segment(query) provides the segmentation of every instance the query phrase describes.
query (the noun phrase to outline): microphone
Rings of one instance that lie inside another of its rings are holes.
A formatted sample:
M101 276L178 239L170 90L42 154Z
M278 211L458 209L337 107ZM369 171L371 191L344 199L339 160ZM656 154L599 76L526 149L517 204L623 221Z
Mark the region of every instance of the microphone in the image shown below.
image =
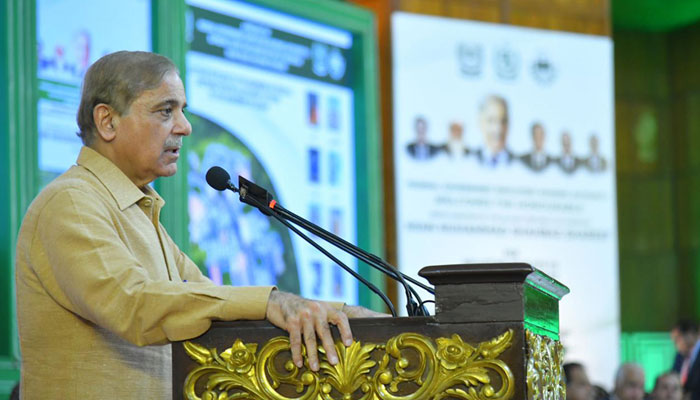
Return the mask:
M208 170L206 177L207 183L213 188L219 191L228 189L239 193L239 200L256 208L266 215L271 216L301 237L310 244L364 284L384 301L393 316L397 315L393 305L386 295L370 282L343 263L325 249L298 230L288 222L284 220L271 208L266 206L272 201L272 196L263 188L239 176L239 185L241 185L241 189L236 188L230 181L230 175L222 167L214 166ZM262 198L267 201L265 203L261 202Z
M229 189L235 192L239 191L231 182L229 173L222 168L217 166L214 166L207 171L206 176L206 180L209 185L216 190L221 191Z

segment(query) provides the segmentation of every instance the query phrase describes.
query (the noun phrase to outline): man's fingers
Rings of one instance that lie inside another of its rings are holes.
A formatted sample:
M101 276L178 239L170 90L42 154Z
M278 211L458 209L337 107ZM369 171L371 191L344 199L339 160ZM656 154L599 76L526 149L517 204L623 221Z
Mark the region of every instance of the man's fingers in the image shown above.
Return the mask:
M266 316L273 324L288 331L293 362L297 367L302 368L304 364L302 346L306 347L306 357L308 357L308 367L317 372L320 368L317 339L320 339L328 361L334 365L338 363L338 357L329 323L337 326L342 341L346 346L350 346L353 340L348 317L354 317L353 313L364 315L368 310L361 307L344 306L343 311L338 311L326 303L311 301L292 294L278 291L273 291L270 295L266 312Z
M335 312L332 318L331 322L336 325L340 333L341 339L346 346L350 346L353 341L352 333L350 327L349 321L347 315L343 312Z
M295 365L299 368L303 368L303 359L301 349L302 342L301 339L301 331L302 327L298 319L294 318L290 318L287 325L287 329L289 333L290 339L290 344L292 355L292 359Z
M333 365L337 364L338 358L334 343L328 323L328 318L324 315L320 315L315 318L316 324L316 330L320 338L327 357L328 361Z
M302 322L303 326L304 342L306 346L306 353L309 363L310 368L314 371L319 371L319 366L316 339L313 321L311 316L307 316Z

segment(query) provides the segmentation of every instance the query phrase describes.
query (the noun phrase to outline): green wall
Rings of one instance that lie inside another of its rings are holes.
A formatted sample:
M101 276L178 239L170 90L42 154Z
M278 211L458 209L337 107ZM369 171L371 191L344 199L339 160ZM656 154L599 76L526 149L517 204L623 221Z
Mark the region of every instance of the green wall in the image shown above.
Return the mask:
M648 331L667 331L679 317L698 318L700 314L700 262L698 258L700 247L700 112L700 56L697 51L700 35L700 23L671 33L616 32L614 36L615 46L616 130L621 299L621 324L623 332Z
M645 371L645 388L647 392L651 392L657 376L661 375L669 370L675 358L675 348L666 332L641 332L637 333L623 333L621 336L621 362L634 362L642 365Z
M636 361L644 366L647 377L647 389L650 390L657 375L668 370L673 362L674 351L668 332L675 322L681 318L700 319L700 76L700 55L697 50L700 43L700 22L671 32L616 31L614 35L615 50L616 127L621 311L621 361Z
M659 331L668 329L678 317L679 272L676 245L676 227L672 132L670 117L669 62L666 36L661 34L616 32L614 36L615 51L616 129L618 205L620 262L621 322L622 331Z
M674 156L676 202L677 214L676 218L677 246L679 261L680 296L679 301L680 316L700 319L700 73L700 22L688 27L668 34L671 65L669 73L672 78L670 83L671 103L670 117L672 124L674 144Z

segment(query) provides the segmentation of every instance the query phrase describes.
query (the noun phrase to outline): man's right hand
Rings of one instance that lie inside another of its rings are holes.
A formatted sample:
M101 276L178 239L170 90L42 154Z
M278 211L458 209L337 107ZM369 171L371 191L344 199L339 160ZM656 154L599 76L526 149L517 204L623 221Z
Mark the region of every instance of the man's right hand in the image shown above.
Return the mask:
M309 300L293 294L280 291L274 289L269 296L266 314L266 318L275 325L289 332L292 357L293 361L298 368L303 367L303 360L301 352L302 336L305 344L310 368L314 371L318 371L320 366L318 359L317 342L319 336L329 362L333 365L337 364L338 358L329 326L329 323L336 325L340 333L343 343L347 346L351 345L353 340L347 316L344 312L337 310L327 303Z

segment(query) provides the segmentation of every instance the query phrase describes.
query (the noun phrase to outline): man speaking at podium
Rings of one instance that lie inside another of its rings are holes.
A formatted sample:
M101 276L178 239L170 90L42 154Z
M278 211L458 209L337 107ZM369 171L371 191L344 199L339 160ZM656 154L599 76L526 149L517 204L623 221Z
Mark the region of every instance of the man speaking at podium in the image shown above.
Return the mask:
M380 315L360 307L340 306L309 300L268 287L217 286L202 274L196 265L177 247L158 220L164 201L149 185L155 178L175 175L183 138L191 133L191 126L184 114L186 103L184 88L175 65L165 57L151 53L123 51L107 55L91 66L85 76L77 119L83 146L75 166L49 184L31 204L23 221L18 240L16 262L17 309L22 358L21 394L23 399L172 399L170 342L193 338L205 332L214 320L265 319L289 332L294 363L302 367L301 344L305 344L310 368L318 371L317 337L321 342L332 364L338 360L328 324L336 325L346 346L353 341L347 317Z

